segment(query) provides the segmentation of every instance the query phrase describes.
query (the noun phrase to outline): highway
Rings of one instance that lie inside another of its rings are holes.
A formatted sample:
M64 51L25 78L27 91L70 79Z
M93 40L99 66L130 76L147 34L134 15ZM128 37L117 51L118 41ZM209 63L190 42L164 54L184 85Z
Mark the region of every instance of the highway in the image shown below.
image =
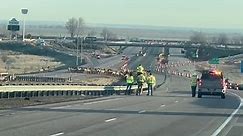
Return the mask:
M168 76L166 82L154 92L154 96L123 96L116 95L85 101L76 101L45 105L33 106L0 111L0 136L86 136L159 136L209 136L214 134L219 131L219 135L230 136L234 134L241 135L243 125L239 126L241 120L241 116L233 118L234 124L226 121L227 126L220 129L220 127L240 105L241 101L235 94L229 93L226 94L226 99L221 99L218 97L205 96L201 99L191 97L189 80L186 78L174 76ZM128 67L133 68L141 63L146 67L154 68L155 55L149 55L158 53L158 49L154 48L148 50L148 56L135 58ZM182 61L187 60L184 58L170 57L170 61ZM156 74L159 83L163 81L165 76L161 74Z
M182 78L173 78L173 80L166 83L172 87L168 90L162 87L158 89L153 97L147 96L131 96L127 97L123 96L112 96L85 102L81 101L70 102L55 104L36 106L14 109L12 110L0 111L0 136L49 136L53 135L76 136L86 135L89 136L111 136L115 135L122 136L147 136L151 135L155 136L159 136L163 135L170 136L178 135L183 136L200 136L211 135L238 106L239 102L235 96L228 94L225 100L215 97L204 97L203 99L191 98L188 89L187 82ZM177 86L184 83L184 86Z
M122 55L126 55L129 57L135 56L138 51L136 47L129 47L125 49L122 54L113 56L112 57L99 59L94 58L86 56L90 61L90 62L84 65L81 66L85 67L89 67L104 68L119 69L119 64L123 62L121 59L122 59ZM90 75L79 73L69 73L67 69L63 69L65 70L61 70L50 72L46 72L34 74L26 74L26 76L35 76L52 77L56 77L67 78L71 77L73 78L77 78L81 80L82 80L88 77L97 77L97 75Z

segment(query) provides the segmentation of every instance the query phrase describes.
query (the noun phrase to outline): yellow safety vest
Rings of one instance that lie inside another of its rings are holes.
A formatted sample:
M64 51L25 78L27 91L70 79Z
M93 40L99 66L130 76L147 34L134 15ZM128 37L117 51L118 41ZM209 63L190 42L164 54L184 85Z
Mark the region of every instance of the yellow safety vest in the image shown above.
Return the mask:
M191 86L197 86L197 77L195 76L194 78L194 75L191 79Z
M134 82L134 80L133 76L128 76L126 82L130 84Z
M154 76L152 75L151 75L147 77L147 83L150 84L155 84L156 82L156 80Z
M142 66L138 66L137 68L137 72L143 73L144 69Z

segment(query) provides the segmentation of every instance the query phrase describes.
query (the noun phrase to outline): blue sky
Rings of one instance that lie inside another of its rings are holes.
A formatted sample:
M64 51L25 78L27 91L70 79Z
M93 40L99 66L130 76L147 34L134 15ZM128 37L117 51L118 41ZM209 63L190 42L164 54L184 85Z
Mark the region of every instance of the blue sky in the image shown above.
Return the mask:
M138 25L161 26L191 27L206 28L243 28L243 7L243 0L145 0L76 0L0 0L0 20L7 20L14 16L18 19L22 19L22 15L20 13L20 8L29 8L29 13L26 20L59 21L64 22L71 17L83 17L86 23L111 24L125 24Z

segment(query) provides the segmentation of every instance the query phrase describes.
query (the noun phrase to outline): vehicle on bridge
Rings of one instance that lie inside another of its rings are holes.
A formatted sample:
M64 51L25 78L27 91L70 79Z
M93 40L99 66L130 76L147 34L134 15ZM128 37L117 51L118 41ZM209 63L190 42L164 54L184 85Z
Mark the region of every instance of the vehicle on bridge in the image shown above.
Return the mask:
M140 52L136 55L139 56L146 56L146 52L142 51L138 51Z
M226 87L224 82L223 73L221 71L213 70L206 70L202 72L202 75L200 79L199 78L198 87L198 98L201 98L203 94L204 95L216 95L221 96L222 99L225 99Z

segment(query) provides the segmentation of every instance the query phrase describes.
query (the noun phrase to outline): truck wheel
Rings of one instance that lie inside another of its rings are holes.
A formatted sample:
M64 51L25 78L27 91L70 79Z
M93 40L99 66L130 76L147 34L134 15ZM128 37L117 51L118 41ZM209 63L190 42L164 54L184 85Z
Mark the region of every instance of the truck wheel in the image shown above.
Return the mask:
M199 91L198 94L198 98L202 98L202 95Z
M221 95L221 99L225 99L225 94L223 92Z

